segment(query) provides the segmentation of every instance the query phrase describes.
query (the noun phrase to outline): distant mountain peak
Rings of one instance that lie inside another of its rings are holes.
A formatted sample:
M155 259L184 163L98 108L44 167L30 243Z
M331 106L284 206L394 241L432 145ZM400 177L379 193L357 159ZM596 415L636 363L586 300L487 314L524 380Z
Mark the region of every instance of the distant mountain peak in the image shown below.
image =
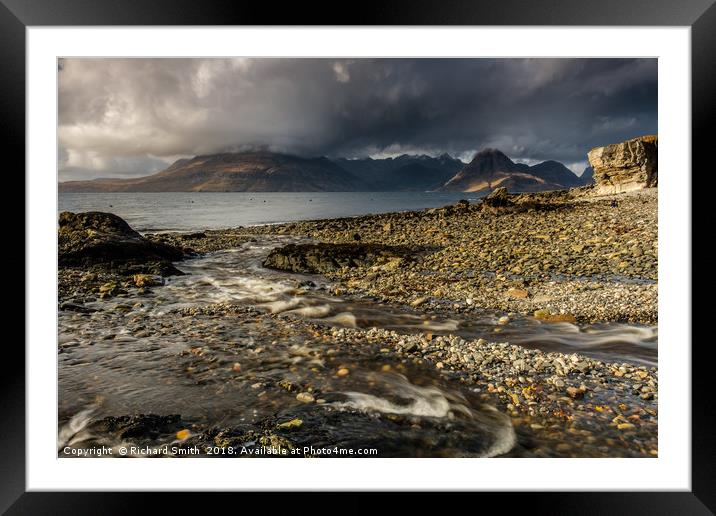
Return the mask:
M502 186L514 191L534 191L567 188L581 184L579 178L562 164L552 160L543 162L531 167L523 163L515 163L501 150L494 148L486 148L476 153L471 162L442 186L440 190L474 192L489 190Z
M587 166L584 170L582 174L579 179L582 185L588 185L594 183L594 171L592 167L591 166Z
M504 153L498 149L492 148L488 148L476 153L472 160L468 166L473 168L477 167L482 170L493 172L504 171L510 171L515 170L516 164Z
M481 158L487 156L496 155L503 156L507 158L506 154L499 149L495 148L488 147L477 152L473 159Z

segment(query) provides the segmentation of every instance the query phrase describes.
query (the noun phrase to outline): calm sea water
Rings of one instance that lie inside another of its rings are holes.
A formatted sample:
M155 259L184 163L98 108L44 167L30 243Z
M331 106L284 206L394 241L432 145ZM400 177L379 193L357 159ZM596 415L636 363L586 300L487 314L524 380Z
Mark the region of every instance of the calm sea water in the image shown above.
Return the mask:
M280 193L221 192L217 193L59 193L59 211L83 212L88 211L102 211L117 214L138 231L187 231L203 229L217 229L271 223L351 216L439 207L453 203L460 199L477 199L483 195L472 193L403 192L336 192Z

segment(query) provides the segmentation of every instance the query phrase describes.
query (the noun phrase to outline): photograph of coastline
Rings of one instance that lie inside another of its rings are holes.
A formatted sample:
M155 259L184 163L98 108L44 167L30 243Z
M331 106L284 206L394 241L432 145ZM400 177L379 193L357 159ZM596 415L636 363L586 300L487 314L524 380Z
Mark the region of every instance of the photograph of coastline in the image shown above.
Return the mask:
M658 166L657 59L635 58L531 59L503 58L66 58L58 60L58 457L658 457Z

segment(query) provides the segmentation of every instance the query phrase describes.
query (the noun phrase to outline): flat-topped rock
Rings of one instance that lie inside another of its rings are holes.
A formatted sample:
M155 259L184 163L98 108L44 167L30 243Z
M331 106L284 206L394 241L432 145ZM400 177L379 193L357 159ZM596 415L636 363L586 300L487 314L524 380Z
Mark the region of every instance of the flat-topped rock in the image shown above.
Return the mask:
M648 135L615 144L595 148L589 151L588 158L593 171L595 186L594 192L598 194L613 194L657 186L658 180L658 137L654 135Z
M334 271L344 268L379 266L388 267L400 265L404 259L408 258L416 251L406 246L394 246L375 244L342 243L338 244L324 243L315 244L291 244L272 250L263 263L263 267L302 273L325 273Z

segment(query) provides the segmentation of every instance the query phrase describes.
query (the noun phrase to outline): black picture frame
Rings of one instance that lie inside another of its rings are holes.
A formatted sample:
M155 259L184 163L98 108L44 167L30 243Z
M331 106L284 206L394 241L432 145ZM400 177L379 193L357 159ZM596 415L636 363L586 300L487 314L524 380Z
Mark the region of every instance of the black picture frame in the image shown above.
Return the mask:
M676 2L669 0L493 0L489 1L439 0L364 1L354 4L324 4L172 0L0 0L0 74L2 118L0 137L5 155L13 158L15 171L25 170L25 31L28 26L199 25L414 25L686 26L691 27L692 61L692 170L701 169L708 174L712 144L707 143L709 123L716 112L716 5L713 0L695 0ZM506 503L511 510L529 510L531 514L713 514L716 510L716 456L713 436L716 425L709 356L710 340L692 346L692 492L588 493L480 493L481 503ZM115 514L144 505L143 495L132 493L25 493L25 352L19 345L6 343L2 359L7 365L1 373L3 418L0 428L0 476L0 510L10 514ZM310 503L310 510L370 511L374 503L354 495L325 494L319 504ZM176 493L157 495L164 512L176 511L207 510L207 503ZM291 494L287 506L276 499L269 503L276 507L304 506L304 495ZM12 270L24 269L30 275L17 254L10 261ZM687 348L689 343L667 343ZM218 507L216 497L208 507ZM24 193L24 180L17 185ZM422 504L421 495L412 498Z

